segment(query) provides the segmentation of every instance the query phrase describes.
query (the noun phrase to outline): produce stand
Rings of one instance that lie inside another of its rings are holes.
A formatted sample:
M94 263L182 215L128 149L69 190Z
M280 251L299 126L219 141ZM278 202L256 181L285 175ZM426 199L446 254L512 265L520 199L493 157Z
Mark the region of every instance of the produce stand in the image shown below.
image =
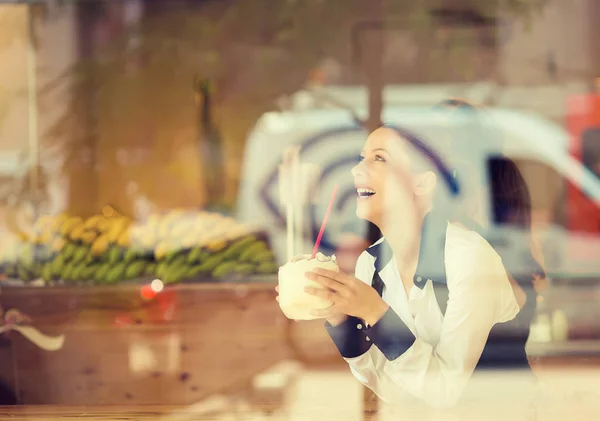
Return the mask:
M86 218L65 214L38 217L27 230L14 225L0 245L0 302L5 310L16 309L31 320L31 325L47 336L65 335L62 347L54 351L42 350L17 332L9 331L0 336L10 341L12 364L0 366L2 379L11 386L22 404L87 405L188 405L220 391L250 387L253 377L286 358L312 361L335 356L335 350L319 322L301 326L284 318L275 299L278 267L266 233L214 212L179 210L150 215L144 220L135 220L106 205L100 213Z

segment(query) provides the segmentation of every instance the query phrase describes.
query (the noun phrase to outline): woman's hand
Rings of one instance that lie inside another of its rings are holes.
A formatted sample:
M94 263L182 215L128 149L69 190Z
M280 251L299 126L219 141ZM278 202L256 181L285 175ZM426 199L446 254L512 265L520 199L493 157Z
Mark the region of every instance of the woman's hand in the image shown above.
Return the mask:
M342 273L319 268L316 268L311 272L306 273L307 278L322 285L325 289L310 287L306 287L305 291L310 294L333 302L332 306L323 310L315 310L312 312L315 316L328 318L336 314L344 314L357 317L362 319L371 326L375 324L385 313L389 307L378 294L376 290L369 285L352 276Z
M321 316L324 317L332 326L336 326L342 323L346 320L347 316L348 315L341 313L343 314L333 313L335 314L330 314L326 316ZM279 289L277 285L275 288L275 292L279 293ZM276 299L276 301L279 302L279 297L277 294Z

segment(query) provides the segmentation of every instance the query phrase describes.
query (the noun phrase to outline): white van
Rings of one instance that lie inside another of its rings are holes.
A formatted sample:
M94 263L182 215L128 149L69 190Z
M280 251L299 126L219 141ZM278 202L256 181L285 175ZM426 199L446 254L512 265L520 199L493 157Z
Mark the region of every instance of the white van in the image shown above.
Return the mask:
M325 251L332 251L344 224L353 219L356 195L350 170L354 166L367 134L353 119L351 113L343 109L328 108L266 113L257 123L248 140L236 215L242 221L260 225L270 233L272 244L281 262L285 261L285 217L279 205L277 165L281 163L283 151L290 145L301 145L301 161L317 164L322 168L317 204L306 207L307 234L303 252L310 251L334 185L339 183L340 189L323 244ZM596 234L569 231L565 225L566 212L577 212L570 208L565 196L566 184L574 185L596 205L600 218L600 179L568 154L568 133L557 124L534 115L505 109L486 109L487 119L503 134L502 150L492 142L484 148L475 148L468 158L480 173L483 180L487 178L487 160L494 155L508 155L517 162L529 186L534 210L534 224L537 236L541 239L545 267L550 277L600 277L600 237ZM432 118L431 106L387 106L383 113L383 122L405 128L423 139L450 130L443 121ZM508 231L506 227L494 227L490 240L497 249L502 248L518 257L529 244L522 239L521 233ZM484 213L488 215L488 224L491 220L489 202L484 202ZM358 109L356 113L363 116L366 110Z

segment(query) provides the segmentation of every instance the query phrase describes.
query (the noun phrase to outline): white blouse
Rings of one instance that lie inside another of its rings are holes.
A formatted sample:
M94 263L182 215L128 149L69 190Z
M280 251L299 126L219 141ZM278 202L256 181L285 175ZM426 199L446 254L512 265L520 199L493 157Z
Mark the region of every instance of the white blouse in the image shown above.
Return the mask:
M400 318L416 338L406 351L393 360L386 357L375 343L362 355L346 359L354 376L384 401L392 404L406 397L407 393L425 401L428 405L439 408L453 406L458 400L466 386L480 358L490 331L495 324L512 320L518 313L520 309L500 257L490 245L479 234L449 222L446 230L445 265L449 297L445 317L441 312L437 302L431 280L422 280L427 284L421 289L413 286L407 296L395 259L391 260L379 273L386 286L382 298ZM375 258L364 251L357 261L355 277L370 285L373 276Z

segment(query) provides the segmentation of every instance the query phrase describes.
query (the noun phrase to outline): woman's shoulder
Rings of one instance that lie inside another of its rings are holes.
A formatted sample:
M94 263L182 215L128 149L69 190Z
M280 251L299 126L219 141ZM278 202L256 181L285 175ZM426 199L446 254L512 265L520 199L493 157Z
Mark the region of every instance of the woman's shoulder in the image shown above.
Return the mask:
M446 266L448 274L448 287L457 291L468 291L475 287L481 300L488 299L490 305L495 302L498 310L497 322L505 322L513 319L519 312L522 304L520 292L513 286L500 256L492 246L478 233L465 227L464 225L449 223L446 238Z
M470 229L459 223L449 222L447 227L446 236L446 255L448 261L460 262L466 259L473 263L479 263L475 266L483 268L485 263L497 263L501 262L501 258L494 248L490 244L482 235L475 231Z

